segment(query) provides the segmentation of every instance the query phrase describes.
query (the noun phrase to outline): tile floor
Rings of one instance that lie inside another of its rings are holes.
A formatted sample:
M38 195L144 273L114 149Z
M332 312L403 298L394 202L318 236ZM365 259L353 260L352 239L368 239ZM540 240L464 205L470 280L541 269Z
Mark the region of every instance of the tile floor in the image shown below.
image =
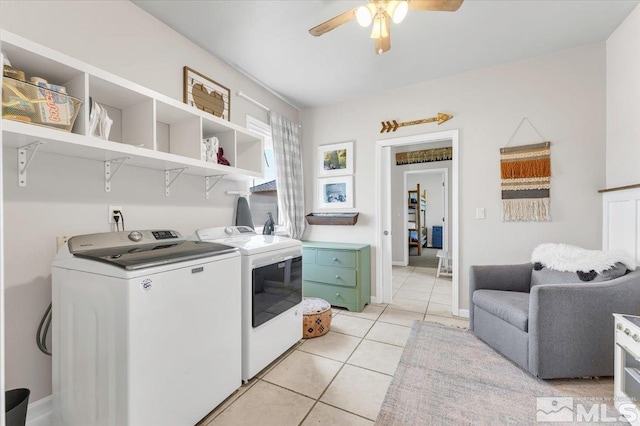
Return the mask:
M302 340L248 383L244 385L201 422L201 425L247 425L254 424L283 426L290 425L373 425L400 358L414 320L425 320L467 328L468 320L451 316L451 278L435 278L436 268L406 267L393 267L393 304L368 304L362 313L350 312L344 309L334 308L330 333L317 338Z

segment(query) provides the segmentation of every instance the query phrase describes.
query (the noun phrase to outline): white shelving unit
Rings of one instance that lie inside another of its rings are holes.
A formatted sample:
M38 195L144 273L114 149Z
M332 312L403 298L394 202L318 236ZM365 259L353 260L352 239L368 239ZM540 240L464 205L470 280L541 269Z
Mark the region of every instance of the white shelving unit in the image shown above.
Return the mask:
M24 179L25 186L29 159L39 151L104 162L105 174L105 190L110 192L110 183L122 165L156 169L165 171L164 185L168 196L171 184L181 173L204 177L205 194L223 177L238 180L262 176L263 141L261 136L235 124L206 113L173 99L6 31L0 30L2 49L9 57L14 68L25 71L26 75L42 77L52 83L65 86L68 95L82 100L82 107L71 132L3 119L3 146L19 149L21 165L20 182ZM106 107L113 122L109 141L89 136L89 112L90 98ZM231 166L226 166L201 160L201 140L213 136L217 137Z

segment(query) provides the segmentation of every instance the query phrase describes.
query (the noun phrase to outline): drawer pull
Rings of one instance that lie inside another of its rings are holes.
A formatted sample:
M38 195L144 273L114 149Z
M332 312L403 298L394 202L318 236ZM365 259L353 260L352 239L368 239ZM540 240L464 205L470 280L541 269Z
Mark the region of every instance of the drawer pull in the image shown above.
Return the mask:
M336 297L340 297L340 293L336 293Z
M336 279L338 279L336 280L340 279L340 275L336 275L335 278Z
M334 262L337 262L338 260L335 256L333 259Z

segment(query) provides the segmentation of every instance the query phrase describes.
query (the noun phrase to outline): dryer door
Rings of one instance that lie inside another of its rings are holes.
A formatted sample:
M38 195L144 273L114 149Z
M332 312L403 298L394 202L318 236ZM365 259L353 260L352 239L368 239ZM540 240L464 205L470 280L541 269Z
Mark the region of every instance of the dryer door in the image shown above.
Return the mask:
M300 303L302 299L302 256L292 258L252 269L252 325L254 329Z

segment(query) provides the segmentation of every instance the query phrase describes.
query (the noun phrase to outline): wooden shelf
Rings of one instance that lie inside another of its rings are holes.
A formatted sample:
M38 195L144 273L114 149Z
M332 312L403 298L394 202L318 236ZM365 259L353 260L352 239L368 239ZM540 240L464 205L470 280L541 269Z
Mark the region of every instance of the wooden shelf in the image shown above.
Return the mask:
M420 184L418 184L415 190L408 190L408 208L407 212L409 217L406 218L407 222L408 223L416 225L412 228L407 227L408 231L408 247L418 247L418 256L422 255L422 248L427 242L425 231L426 213L426 190L422 194ZM412 232L416 232L417 236L417 241L412 241ZM412 201L415 197L415 202Z
M358 219L359 213L355 212L356 213L311 213L306 216L307 222L312 225L355 225Z
M634 185L629 185L625 186L610 188L599 190L598 193L602 193L618 191L626 190L631 189L635 189L640 188L640 184L632 184Z

